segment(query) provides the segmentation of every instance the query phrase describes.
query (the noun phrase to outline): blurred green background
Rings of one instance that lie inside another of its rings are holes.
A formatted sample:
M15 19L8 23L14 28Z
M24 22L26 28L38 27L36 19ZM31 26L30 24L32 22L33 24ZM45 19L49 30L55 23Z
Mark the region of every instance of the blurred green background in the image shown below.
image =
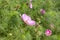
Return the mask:
M32 0L32 4L33 8L31 9L30 10L29 5L30 1L28 0L0 0L0 40L60 40L60 0ZM37 25L38 26L29 26L24 23L21 19L20 14L24 14L25 13L31 17L32 19L36 21ZM51 29L52 31L52 35L48 37L44 34L46 29ZM41 14L40 9L43 9L47 12L43 15ZM51 23L52 26L50 26Z

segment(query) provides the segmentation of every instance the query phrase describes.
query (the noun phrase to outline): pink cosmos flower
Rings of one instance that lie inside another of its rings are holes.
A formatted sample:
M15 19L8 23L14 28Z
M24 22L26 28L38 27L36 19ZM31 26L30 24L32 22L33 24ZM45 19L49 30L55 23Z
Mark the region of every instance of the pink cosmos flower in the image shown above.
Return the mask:
M29 7L32 8L32 4L31 1Z
M40 9L40 11L43 15L45 12L45 10L44 9Z
M35 25L35 21L33 20L31 20L30 16L29 16L25 14L24 13L21 17L24 22L28 25L32 26Z
M33 20L28 20L26 23L26 24L31 26L35 25L35 21Z
M27 20L31 20L30 16L29 16L25 14L24 14L21 16L22 20L26 21Z
M48 28L45 32L46 37L47 36L50 36L52 33L53 32L49 29Z

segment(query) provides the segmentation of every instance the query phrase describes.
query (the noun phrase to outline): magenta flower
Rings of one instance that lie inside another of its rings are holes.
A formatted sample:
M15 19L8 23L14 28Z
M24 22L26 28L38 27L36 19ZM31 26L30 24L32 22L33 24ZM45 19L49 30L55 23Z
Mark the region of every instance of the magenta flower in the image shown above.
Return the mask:
M50 36L52 33L53 32L49 29L48 28L45 32L46 37L47 36Z
M32 4L31 1L29 7L32 8Z
M40 12L43 14L45 14L45 10L44 9L40 9Z
M35 25L35 21L33 20L31 20L30 16L29 16L25 14L24 13L21 17L24 22L28 25L32 26Z

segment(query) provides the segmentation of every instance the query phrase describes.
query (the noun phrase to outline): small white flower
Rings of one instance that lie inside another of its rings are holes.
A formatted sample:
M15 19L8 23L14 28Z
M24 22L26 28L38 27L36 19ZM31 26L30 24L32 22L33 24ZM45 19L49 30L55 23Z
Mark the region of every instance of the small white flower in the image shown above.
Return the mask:
M32 2L32 0L29 1Z

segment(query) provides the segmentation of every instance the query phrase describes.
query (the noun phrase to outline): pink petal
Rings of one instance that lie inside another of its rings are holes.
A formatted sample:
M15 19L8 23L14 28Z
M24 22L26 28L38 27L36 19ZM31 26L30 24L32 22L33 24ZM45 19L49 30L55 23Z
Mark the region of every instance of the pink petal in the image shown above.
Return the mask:
M48 29L45 31L45 34L46 36L50 36L52 33L52 31Z
M24 13L21 17L23 21L30 20L31 20L30 16L28 16L25 14Z
M31 26L35 25L35 21L31 20L28 20L26 24Z
M43 15L45 12L45 10L44 9L40 9L40 11Z
M30 3L30 8L32 8L32 3Z
M21 17L24 22L28 25L32 26L35 25L35 21L33 20L31 20L30 16L29 16L25 14L24 13Z

